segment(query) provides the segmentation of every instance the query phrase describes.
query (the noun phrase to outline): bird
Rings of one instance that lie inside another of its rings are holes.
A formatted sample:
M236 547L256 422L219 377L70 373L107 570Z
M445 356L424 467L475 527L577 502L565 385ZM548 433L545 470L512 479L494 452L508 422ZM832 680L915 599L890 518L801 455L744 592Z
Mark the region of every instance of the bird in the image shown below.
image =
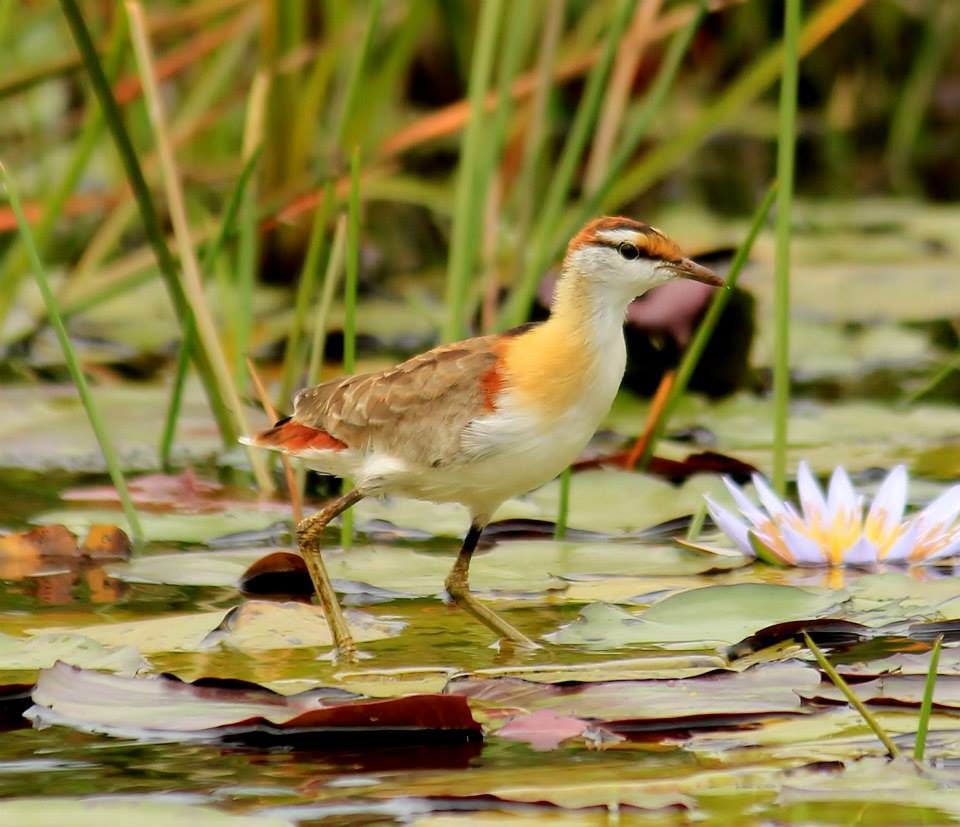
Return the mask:
M532 640L477 599L469 589L469 565L482 532L501 503L553 480L582 452L612 405L625 371L626 359L623 326L629 303L654 287L680 277L719 287L725 282L711 270L686 257L677 243L656 227L627 217L611 216L591 220L568 242L549 318L539 323L436 347L383 371L345 376L297 392L292 414L244 441L247 445L279 451L299 459L316 472L352 479L355 486L297 525L297 541L325 615L338 657L355 660L357 651L323 561L319 539L329 522L365 497L396 495L443 503L461 503L470 513L470 526L444 584L449 598L504 640L521 647L537 647Z

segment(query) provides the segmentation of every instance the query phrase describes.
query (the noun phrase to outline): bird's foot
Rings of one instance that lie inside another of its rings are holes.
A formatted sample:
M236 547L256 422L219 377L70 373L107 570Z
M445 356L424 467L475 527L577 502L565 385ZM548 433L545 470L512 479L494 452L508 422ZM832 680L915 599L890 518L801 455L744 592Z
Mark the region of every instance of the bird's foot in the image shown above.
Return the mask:
M474 597L466 583L450 576L445 584L447 592L455 604L467 612L482 624L492 631L502 640L514 647L530 650L543 648L499 616L494 611Z

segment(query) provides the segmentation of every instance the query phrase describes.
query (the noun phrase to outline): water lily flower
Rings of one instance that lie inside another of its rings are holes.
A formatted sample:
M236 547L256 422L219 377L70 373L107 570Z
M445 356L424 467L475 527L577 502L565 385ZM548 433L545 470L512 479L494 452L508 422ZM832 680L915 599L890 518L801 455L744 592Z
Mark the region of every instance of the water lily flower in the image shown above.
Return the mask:
M761 505L755 504L741 488L728 479L724 481L739 510L739 517L706 496L708 510L715 523L745 555L781 565L798 566L863 566L881 562L907 564L926 562L960 553L960 485L951 487L918 513L904 520L908 480L906 466L895 466L882 482L865 516L865 497L856 492L846 471L840 466L834 470L825 495L805 461L798 468L797 486L801 510L779 498L761 476L755 474L752 479Z

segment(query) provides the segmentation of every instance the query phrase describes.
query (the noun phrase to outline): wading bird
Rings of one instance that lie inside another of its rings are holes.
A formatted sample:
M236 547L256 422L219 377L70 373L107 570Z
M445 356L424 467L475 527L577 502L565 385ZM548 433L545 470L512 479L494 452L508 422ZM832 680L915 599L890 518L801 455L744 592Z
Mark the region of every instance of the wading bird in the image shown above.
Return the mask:
M578 456L611 406L624 373L626 358L623 331L625 312L632 299L677 276L720 286L724 282L708 269L685 257L676 243L652 226L626 218L609 217L591 221L569 242L550 317L541 324L440 346L384 371L339 378L298 392L293 415L246 441L255 446L277 450L302 459L310 469L355 480L354 488L298 524L297 538L340 656L352 659L356 650L320 553L319 539L328 522L366 496L394 494L438 502L458 502L469 508L472 523L445 584L451 599L502 638L527 647L536 644L471 595L468 582L470 560L482 531L499 505L554 478Z

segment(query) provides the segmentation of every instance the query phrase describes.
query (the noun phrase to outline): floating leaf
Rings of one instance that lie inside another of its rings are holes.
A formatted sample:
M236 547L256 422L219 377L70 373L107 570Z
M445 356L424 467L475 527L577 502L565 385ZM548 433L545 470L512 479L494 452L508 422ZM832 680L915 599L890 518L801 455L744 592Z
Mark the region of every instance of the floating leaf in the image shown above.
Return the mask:
M772 623L815 617L836 608L845 598L845 593L820 589L753 583L740 584L694 589L670 596L641 613L633 614L615 607L596 604L586 607L577 620L552 635L555 643L588 645L606 648L635 644L707 649L712 645L735 642Z
M168 827L172 824L188 824L192 827L293 827L293 822L277 817L230 813L210 807L158 797L122 795L114 796L13 798L0 802L0 820L23 827L45 827L52 824L68 824L72 827L102 827L106 824L134 824L138 827Z
M471 714L465 699L455 695L413 695L390 699L370 700L358 698L337 689L316 689L288 697L247 682L206 680L186 684L170 676L147 678L122 678L60 664L41 673L32 696L35 705L25 714L37 725L65 724L82 730L140 738L216 738L255 733L282 741L285 735L308 734L318 743L326 737L342 743L348 738L395 738L411 742L441 735L448 740L467 740L480 738L480 727Z
M132 645L145 654L179 651L193 652L213 649L220 645L247 651L313 646L323 647L332 645L332 640L321 608L301 603L276 603L264 601L248 601L231 610L168 616L136 621L92 625L75 628L45 629L45 633L62 632L75 633L108 646ZM394 635L403 627L402 623L379 620L362 612L351 610L346 613L348 625L357 642L377 640Z
M49 668L59 661L91 669L104 670L129 675L135 674L149 666L135 647L130 645L107 646L81 634L48 632L24 639L8 635L0 635L0 669L21 671Z

